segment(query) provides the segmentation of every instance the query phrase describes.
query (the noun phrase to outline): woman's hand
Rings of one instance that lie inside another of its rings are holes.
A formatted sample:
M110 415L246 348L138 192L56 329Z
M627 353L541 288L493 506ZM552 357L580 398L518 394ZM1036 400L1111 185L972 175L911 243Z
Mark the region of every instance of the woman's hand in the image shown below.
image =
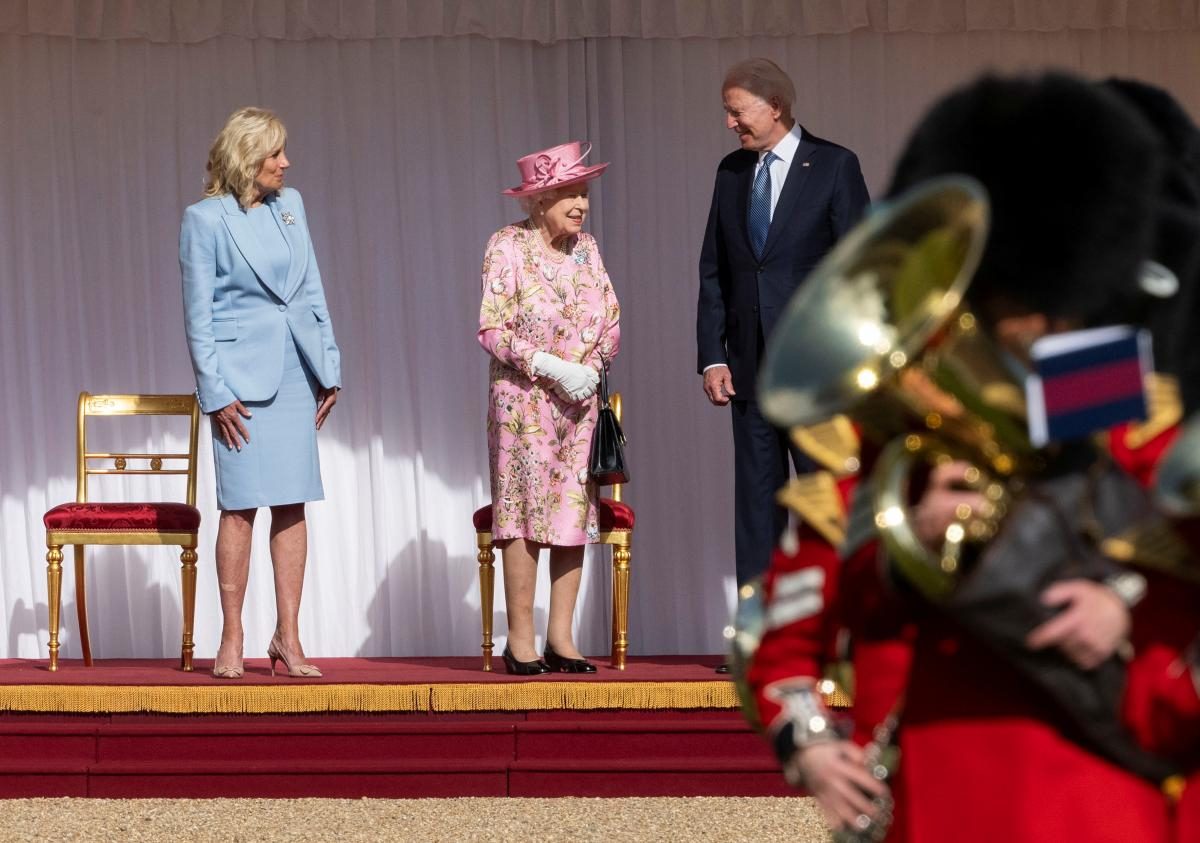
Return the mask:
M240 451L243 444L248 444L250 440L249 433L242 420L251 418L253 414L236 398L234 402L213 413L211 417L212 423L218 430L228 448Z
M890 795L888 786L874 777L866 768L864 749L850 741L840 740L815 744L795 751L783 769L789 784L807 789L817 800L827 822L832 829L842 828L864 830L863 825L877 818L878 808L872 800L886 798Z
M566 361L554 355L539 351L534 354L531 361L531 368L536 375L548 377L555 382L554 389L564 401L577 402L585 400L595 394L599 381L599 375L596 370L583 364Z
M340 387L331 387L327 388L322 388L318 393L318 406L315 421L317 430L320 430L337 401L337 397Z

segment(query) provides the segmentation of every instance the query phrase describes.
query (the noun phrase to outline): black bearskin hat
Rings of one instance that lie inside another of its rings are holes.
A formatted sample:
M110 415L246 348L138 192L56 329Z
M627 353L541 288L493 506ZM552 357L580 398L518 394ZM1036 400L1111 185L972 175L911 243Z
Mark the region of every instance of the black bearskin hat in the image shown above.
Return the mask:
M989 301L1095 324L1121 318L1141 295L1138 280L1152 240L1152 206L1159 181L1162 156L1158 136L1134 108L1113 92L1069 75L1051 74L1034 77L1003 77L988 75L944 97L925 115L910 138L896 168L888 193L893 196L932 176L960 172L977 178L989 192L992 211L991 232L968 296L986 320Z
M1186 405L1191 409L1200 408L1200 346L1197 342L1200 325L1200 130L1174 98L1160 88L1129 79L1109 79L1102 84L1133 105L1159 134L1165 153L1163 175L1155 201L1153 240L1149 257L1171 270L1179 281L1179 291L1169 298L1150 300L1147 320L1154 332L1156 361L1160 369L1178 376Z

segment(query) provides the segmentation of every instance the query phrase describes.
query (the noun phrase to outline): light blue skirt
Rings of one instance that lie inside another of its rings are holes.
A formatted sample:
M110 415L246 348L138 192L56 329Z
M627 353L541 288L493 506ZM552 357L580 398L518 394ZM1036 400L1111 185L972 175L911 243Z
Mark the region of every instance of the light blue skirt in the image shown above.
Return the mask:
M251 438L239 451L228 447L213 424L213 448L216 470L217 505L220 510L237 510L292 504L323 499L315 419L319 384L300 356L290 331L287 330L283 377L279 390L271 400L259 402L243 402L253 417L242 420Z

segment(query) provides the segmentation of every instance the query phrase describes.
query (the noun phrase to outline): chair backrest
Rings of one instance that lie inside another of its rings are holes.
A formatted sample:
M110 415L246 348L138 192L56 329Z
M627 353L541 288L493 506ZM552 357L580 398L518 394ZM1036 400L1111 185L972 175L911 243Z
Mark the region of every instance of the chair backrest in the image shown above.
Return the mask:
M623 413L622 396L620 392L615 392L610 395L610 404L619 424L623 419ZM623 488L623 484L613 484L611 487L611 499L618 502L622 502Z
M77 431L77 502L88 501L88 478L92 475L187 475L186 504L195 507L197 448L200 413L196 397L191 394L110 394L96 395L81 391L78 402ZM190 417L188 453L115 453L88 452L87 447L87 424L90 416L125 416L129 415L173 415ZM148 462L149 468L130 467L130 460ZM112 467L93 467L97 461L112 461ZM175 465L182 461L184 467L164 468L164 459Z

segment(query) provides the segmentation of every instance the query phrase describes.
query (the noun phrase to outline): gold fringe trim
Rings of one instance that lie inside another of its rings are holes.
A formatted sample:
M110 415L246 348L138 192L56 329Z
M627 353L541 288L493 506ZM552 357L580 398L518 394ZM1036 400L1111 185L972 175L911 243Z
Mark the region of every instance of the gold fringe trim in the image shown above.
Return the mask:
M176 714L236 713L241 714L279 714L342 711L429 711L429 685L355 685L315 685L303 687L255 686L234 687L230 686L201 687L191 686L92 686L72 685L0 686L0 710L75 713L116 713L149 712Z
M418 684L408 685L356 684L288 687L258 685L201 687L186 686L0 685L0 710L11 711L96 714L148 712L174 714L280 714L334 712L426 712L543 710L548 709L737 709L738 701L733 683L723 681L701 682L531 682L511 683Z
M558 709L685 709L708 708L737 709L739 703L734 683L726 681L681 682L545 682L535 681L519 683L442 684L433 686L429 710L437 712L458 711L533 710Z

